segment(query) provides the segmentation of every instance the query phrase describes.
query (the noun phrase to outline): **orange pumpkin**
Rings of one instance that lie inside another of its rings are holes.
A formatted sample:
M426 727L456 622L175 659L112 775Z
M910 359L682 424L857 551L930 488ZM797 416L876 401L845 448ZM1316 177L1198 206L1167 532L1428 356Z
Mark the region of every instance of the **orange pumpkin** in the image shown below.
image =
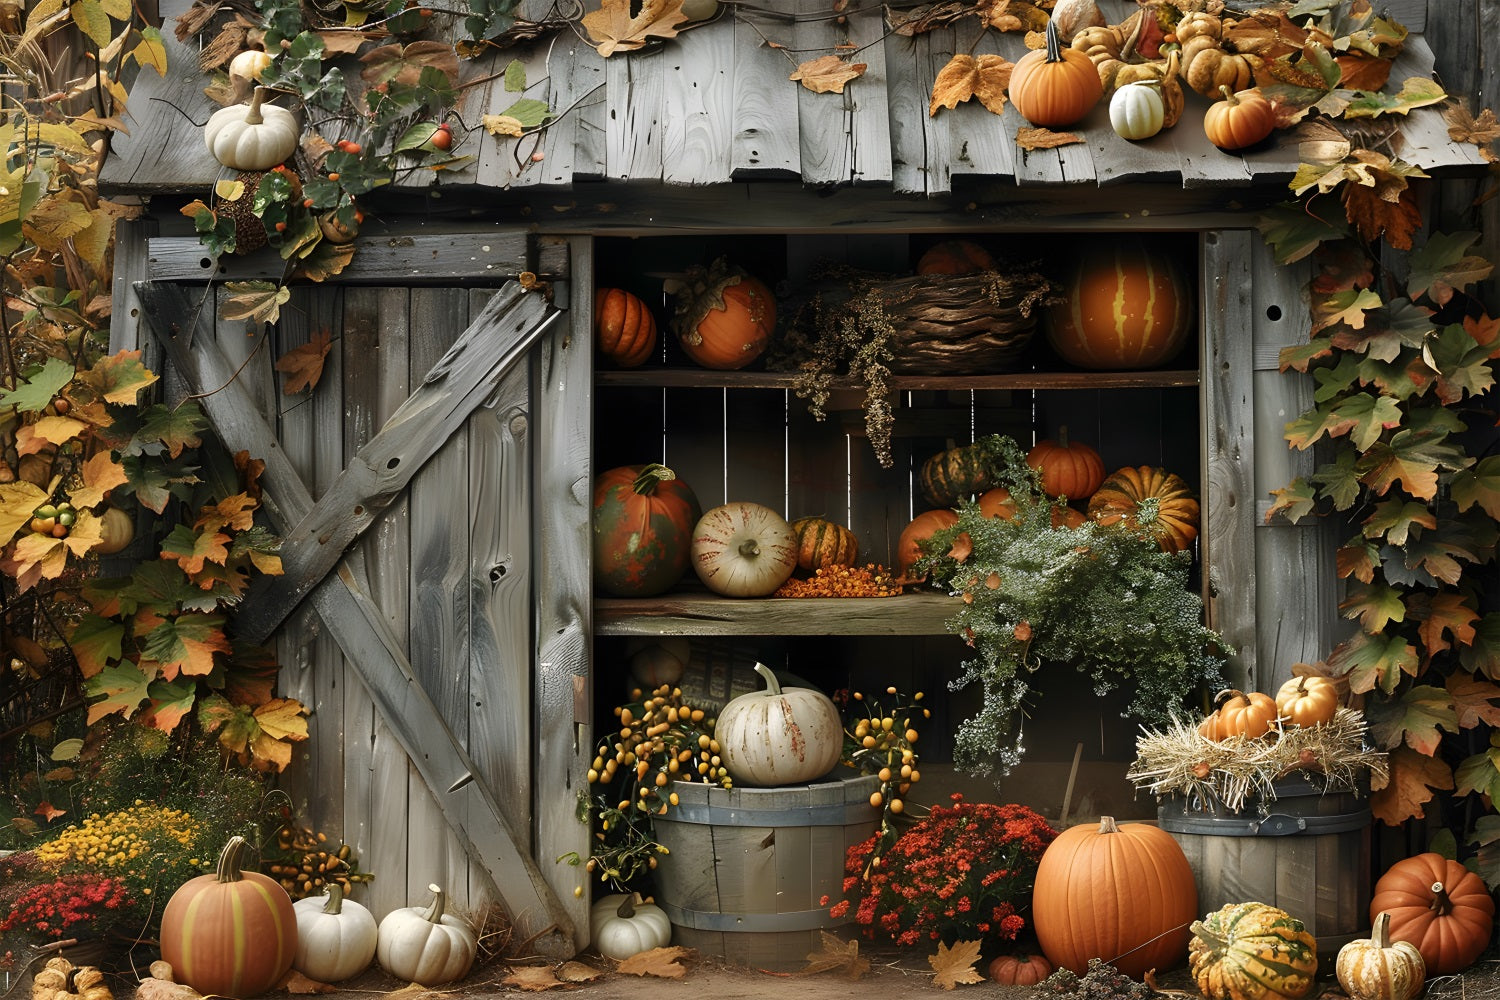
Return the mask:
M1073 500L1087 500L1099 487L1106 476L1101 456L1096 450L1087 444L1069 441L1067 427L1060 427L1056 441L1044 440L1037 443L1026 455L1027 465L1040 473L1042 489L1049 496L1055 498L1064 496Z
M1275 699L1281 717L1299 726L1311 726L1329 722L1335 717L1341 700L1338 686L1330 679L1316 675L1294 677L1287 681L1278 689Z
M1051 306L1046 313L1048 342L1064 361L1082 368L1131 370L1158 367L1175 357L1187 343L1195 300L1172 257L1153 251L1144 241L1126 238L1095 241L1080 255L1066 281L1067 297Z
M1033 986L1049 976L1053 970L1051 963L1042 955L1002 955L992 960L988 968L990 980L1003 984L1018 986Z
M798 569L811 573L823 567L838 566L853 566L858 559L858 539L852 531L844 526L820 517L804 517L792 521L790 526L796 539Z
M1223 740L1235 735L1243 735L1253 740L1273 730L1280 713L1274 700L1269 695L1259 692L1247 693L1232 689L1221 693L1221 699L1218 709L1200 724L1199 732L1210 739Z
M766 349L776 322L776 305L771 291L763 282L721 258L707 271L700 268L690 269L687 280L677 286L673 327L682 350L697 364L714 370L737 370L755 361Z
M1225 84L1218 88L1225 98L1214 103L1205 111L1203 126L1206 135L1215 146L1227 152L1245 149L1267 138L1275 128L1276 120L1275 110L1257 87L1233 93Z
M645 302L630 292L615 288L598 288L595 299L595 340L598 351L622 368L637 367L646 361L655 349L658 338L656 322Z
M989 252L979 244L966 240L949 240L936 244L923 253L916 266L916 274L921 275L942 275L965 274L995 269L995 261Z
M1101 958L1137 980L1151 969L1165 970L1183 961L1187 954L1190 923L1199 915L1194 875L1180 845L1161 827L1142 823L1117 824L1113 818L1105 815L1097 826L1086 824L1065 829L1046 849L1035 876L1032 903L1032 923L1043 952L1053 965L1083 975L1090 958Z
M909 574L910 569L924 554L920 546L937 532L958 523L958 514L951 509L934 509L918 514L902 531L897 544L896 560L900 578L905 582L920 582L924 577L912 578ZM964 561L972 551L972 543L966 534L960 534L947 554L958 561Z
M977 502L980 513L987 517L996 517L1009 520L1016 516L1018 510L1010 495L1009 491L1002 487L995 487L980 495ZM1086 522L1087 517L1081 512L1067 506L1052 504L1050 520L1052 527L1076 528Z
M1055 22L1048 19L1045 47L1027 52L1013 66L1009 84L1009 95L1018 112L1034 125L1046 128L1058 128L1070 125L1082 119L1103 97L1103 86L1093 62L1083 51L1062 46Z
M1181 478L1156 467L1124 467L1110 475L1089 500L1088 516L1104 526L1123 521L1130 528L1155 538L1165 551L1184 551L1190 547L1198 532L1199 504Z
M1431 851L1395 862L1377 881L1371 894L1370 911L1372 922L1381 911L1389 913L1389 934L1391 941L1405 941L1415 945L1422 956L1428 976L1450 975L1469 967L1486 950L1492 934L1495 912L1494 901L1480 876L1452 860Z

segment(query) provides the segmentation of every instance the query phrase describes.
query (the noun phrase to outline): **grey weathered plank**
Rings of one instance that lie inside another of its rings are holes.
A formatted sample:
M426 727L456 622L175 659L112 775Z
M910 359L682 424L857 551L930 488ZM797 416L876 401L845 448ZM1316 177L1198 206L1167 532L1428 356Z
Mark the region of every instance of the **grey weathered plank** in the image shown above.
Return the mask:
M806 185L822 186L881 181L890 177L890 128L886 101L885 58L881 42L868 37L866 26L873 13L864 11L850 16L847 25L839 25L816 0L798 0L799 17L794 28L782 28L783 38L790 36L797 53L787 71L789 76L797 62L835 53L850 63L866 63L865 73L845 84L843 93L815 93L795 82L785 84L796 88L802 181Z
M592 140L602 135L602 117L598 114L605 108L604 63L592 46L572 32L562 32L549 41L545 65L549 104L556 117L547 125L538 148L543 157L539 168L522 172L515 181L518 186L537 184L570 187L576 177L593 179L603 175L603 152L591 157L588 150L601 148Z
M760 19L755 12L747 11L744 17L733 18L735 55L731 176L738 179L760 176L799 176L801 155L797 90L789 85L790 62L783 52L765 43L765 34L776 21Z
M362 891L360 900L379 916L406 905L406 825L409 763L408 756L377 709L367 687L352 671L342 693L347 735L344 748L344 837L354 847L363 868L379 876ZM353 288L345 291L343 333L345 418L343 423L345 452L352 454L368 442L408 395L408 290L400 288ZM371 600L379 607L393 636L408 635L407 582L404 568L409 536L408 504L404 496L390 506L347 555L352 568L368 580Z
M332 569L347 548L401 492L491 392L501 373L525 353L553 314L540 294L527 294L514 283L492 301L447 353L443 354L410 397L385 426L359 453L286 539L283 550L284 575L273 584L254 589L241 607L239 620L245 635L257 641L271 634L298 603ZM412 364L419 367L424 356L413 351Z
M847 23L849 43L854 47L851 55L852 61L865 63L868 68L855 84L864 81L864 85L853 88L853 162L851 180L857 184L889 184L893 177L889 83L885 44L886 30L882 8L871 5L850 15Z
M529 175L534 178L543 173L545 161L532 161L531 154L542 147L544 138L534 135L519 137L490 135L480 125L481 115L503 113L521 97L550 101L550 80L543 51L524 50L520 52L508 51L493 58L478 61L465 68L465 76L472 72L483 81L464 93L461 105L457 109L474 130L469 139L469 148L462 151L475 155L472 181L486 187L502 189L521 182L521 178ZM524 92L507 91L504 75L511 60L518 60L524 68L527 86ZM459 175L448 180L462 183L467 179Z
M536 549L547 555L535 566L535 616L537 632L533 700L535 718L547 721L537 732L533 774L536 788L547 792L533 797L533 824L540 858L587 857L592 843L589 827L575 818L577 796L588 793L587 772L592 752L593 693L590 510L592 359L592 286L584 279L556 289L570 303L569 327L549 333L536 350L537 372L535 496L547 498L535 508ZM543 866L542 875L572 919L574 942L579 949L588 943L589 878L584 869L559 862ZM575 240L574 273L586 276L594 271L591 241Z
M601 599L595 603L596 633L602 635L827 635L836 634L923 635L945 633L944 623L952 614L951 598L935 593L912 593L886 598L822 599L772 598L744 601L710 596L696 597L670 595L667 599Z
M944 194L950 187L952 141L946 110L935 116L929 115L933 84L938 72L954 57L954 28L944 27L911 37L892 35L887 38L885 47L891 92L889 96L893 169L892 186L897 193L931 195Z
M1251 308L1251 242L1260 238L1247 230L1208 232L1200 240L1201 280L1201 418L1205 481L1201 551L1208 592L1206 602L1209 623L1236 649L1235 668L1253 684L1261 684L1255 645L1257 578L1245 571L1255 564L1253 445L1254 398L1252 392L1251 341L1230 317L1244 317Z
M676 47L659 62L664 78L662 135L663 181L673 184L712 184L728 182L732 172L736 54L734 32L726 25L710 25L678 35Z
M1013 174L1016 151L1010 137L1006 135L1001 118L972 99L951 110L940 110L937 117L946 119L950 133L950 169L953 174L985 174L1009 177ZM970 52L974 55L999 55L1013 63L1016 54L1003 45L998 33L985 29L976 18L962 20L955 28L955 49L960 52Z
M634 53L617 52L605 59L605 75L607 83L606 174L611 179L660 180L663 168L662 123L665 61L671 57L664 48L653 51Z
M467 421L469 457L468 466L469 548L468 573L470 654L468 670L471 757L492 787L507 789L516 801L531 801L534 744L531 700L523 694L532 688L531 596L533 575L531 465L531 364L515 363ZM533 855L530 826L516 831L521 849ZM478 313L488 292L472 292L471 311Z
M439 235L396 233L383 237L361 236L349 267L338 277L341 284L366 283L416 285L449 283L482 279L496 282L528 268L529 239L523 229L509 228L480 232ZM189 281L202 280L282 280L286 264L274 251L264 251L214 260L195 237L159 237L148 240L152 277L159 280ZM542 258L538 274L550 273L551 258Z
M1484 167L1476 145L1455 143L1449 138L1442 105L1412 110L1401 123L1402 140L1399 149L1400 158L1425 170L1441 165L1469 162L1478 170ZM1434 54L1423 38L1411 38L1404 46L1401 54L1392 64L1387 91L1398 90L1404 80L1412 77L1426 79L1433 78Z
M369 597L366 583L346 564L311 596L315 607L370 690L380 712L422 776L425 785L464 844L466 854L491 882L486 888L504 901L521 934L538 934L537 947L542 954L572 955L575 922L543 879L533 859L519 850L509 831L511 820L500 808L493 790L475 778L473 765L414 676L400 641ZM224 387L204 398L204 405L226 446L260 455L265 459L263 507L277 530L285 531L312 506L313 499L237 382L232 378L233 368L211 342L212 318L197 310L183 290L163 282L137 284L149 326L194 387Z

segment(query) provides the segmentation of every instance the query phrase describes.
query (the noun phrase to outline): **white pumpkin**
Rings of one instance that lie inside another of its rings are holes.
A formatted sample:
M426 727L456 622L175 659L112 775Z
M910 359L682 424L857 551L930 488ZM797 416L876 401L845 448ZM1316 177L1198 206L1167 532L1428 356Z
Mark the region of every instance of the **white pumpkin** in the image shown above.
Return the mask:
M1392 942L1389 933L1390 914L1382 910L1375 918L1370 938L1352 940L1341 947L1336 958L1336 978L1351 1000L1411 1000L1422 992L1426 974L1425 962L1415 944L1405 941Z
M376 957L381 967L391 974L406 981L430 987L462 978L472 967L477 951L477 937L467 923L444 913L445 895L439 886L432 884L427 887L434 895L433 903L426 909L409 907L393 910L379 922Z
M307 897L293 903L298 932L293 968L312 979L326 983L336 983L353 977L367 969L375 957L379 925L366 907L344 897L343 887L336 882L327 886L327 898Z
M296 116L286 109L265 102L267 88L257 86L249 104L232 105L214 112L204 127L204 137L208 148L217 161L229 168L242 171L264 171L283 163L296 149L300 131Z
M771 670L758 662L754 668L768 684L766 690L741 695L725 705L718 715L714 732L723 765L736 785L768 787L804 783L823 776L837 764L842 755L844 735L841 717L832 700L818 690L796 687L782 688Z
M681 636L663 636L659 637L638 637L627 640L626 651L630 664L630 675L634 682L649 691L665 685L675 685L680 681L691 658L691 648L688 638Z
M269 67L273 60L271 55L263 50L249 49L239 53L230 61L227 72L231 79L243 79L248 81L259 82L265 69Z
M643 902L639 893L604 896L591 907L591 939L598 951L606 957L621 961L645 951L666 946L671 940L672 928L666 913L656 905Z
M1165 108L1159 85L1147 82L1134 82L1118 88L1111 97L1109 108L1110 122L1117 134L1128 140L1137 141L1157 135L1164 128Z
M785 519L769 507L754 502L733 502L714 508L703 514L692 532L691 562L701 581L715 593L732 597L756 597L770 595L785 582L796 568L798 547L795 534Z

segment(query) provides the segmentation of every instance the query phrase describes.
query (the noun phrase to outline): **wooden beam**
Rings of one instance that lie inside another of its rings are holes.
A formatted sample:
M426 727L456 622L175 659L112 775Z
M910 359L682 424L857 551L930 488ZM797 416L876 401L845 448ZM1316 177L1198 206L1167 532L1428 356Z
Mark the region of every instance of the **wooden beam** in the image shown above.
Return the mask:
M311 593L312 603L370 693L378 711L412 761L478 871L488 878L493 897L504 901L521 939L532 939L539 953L564 958L574 953L575 924L529 855L519 850L507 816L434 705L414 675L399 642L370 596L364 575L345 563ZM264 507L277 531L285 532L313 508L312 498L212 339L212 315L181 288L168 283L142 282L136 284L144 321L194 389L222 441L231 451L248 450L267 462L262 478Z
M525 292L519 284L511 283L495 296L384 426L350 461L338 478L285 536L282 552L284 574L273 581L267 578L252 589L238 611L237 628L250 642L263 643L340 560L345 552L404 490L409 482L492 392L502 376L528 350L558 313L541 294Z

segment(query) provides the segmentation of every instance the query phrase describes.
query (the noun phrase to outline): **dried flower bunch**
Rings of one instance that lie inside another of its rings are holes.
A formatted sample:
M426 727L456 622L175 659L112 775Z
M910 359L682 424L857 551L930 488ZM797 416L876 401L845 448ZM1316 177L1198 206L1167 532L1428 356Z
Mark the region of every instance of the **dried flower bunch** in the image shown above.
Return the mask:
M934 806L928 816L909 827L876 859L880 833L850 848L847 854L843 887L846 897L829 911L836 918L853 913L865 936L907 946L939 941L949 944L959 940L998 939L1014 940L1027 923L1022 914L1029 905L1035 874L1043 852L1057 835L1041 815L1023 805L968 803L955 793L952 807Z

